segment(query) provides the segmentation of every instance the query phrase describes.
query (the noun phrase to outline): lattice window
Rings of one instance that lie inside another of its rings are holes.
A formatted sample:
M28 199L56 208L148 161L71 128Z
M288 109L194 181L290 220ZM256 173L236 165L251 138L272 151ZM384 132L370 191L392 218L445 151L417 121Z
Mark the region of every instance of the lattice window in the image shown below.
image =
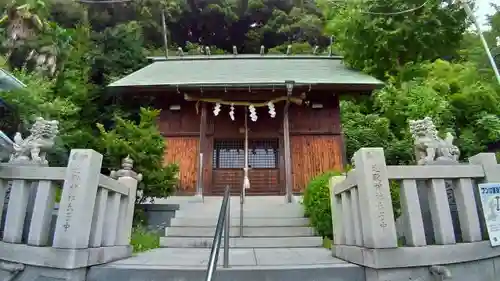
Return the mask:
M216 140L214 144L213 159L213 167L218 169L239 168L243 168L244 164L244 140Z
M244 168L244 140L216 140L214 144L213 159L213 167L217 169ZM279 141L276 139L271 139L269 140L249 140L249 144L248 159L250 168L261 168L274 169L278 167L279 161Z
M279 144L278 140L270 139L272 140L253 140L249 142L249 167L254 168L264 168L273 169L278 167L279 161Z

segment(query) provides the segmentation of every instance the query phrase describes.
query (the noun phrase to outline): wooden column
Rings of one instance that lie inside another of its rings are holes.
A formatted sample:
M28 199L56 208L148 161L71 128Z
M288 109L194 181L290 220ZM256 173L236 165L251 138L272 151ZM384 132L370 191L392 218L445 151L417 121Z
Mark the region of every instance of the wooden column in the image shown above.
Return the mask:
M285 177L286 199L288 203L292 203L292 192L293 188L292 183L292 174L291 157L290 144L289 121L288 112L290 104L288 100L284 108L283 130L284 134L283 137L284 153L285 173ZM290 90L288 95L292 94Z
M347 151L346 147L345 136L341 120L340 104L340 100L338 95L334 94L335 102L335 107L336 113L334 116L334 120L335 124L338 124L339 128L340 135L341 141L341 146L340 146L342 153L342 170L345 171L349 163L349 159L347 157Z
M203 172L206 161L207 156L205 152L206 150L206 132L207 118L206 105L203 101L201 104L200 125L199 140L198 159L197 180L197 185L196 196L203 196L204 191L203 178Z

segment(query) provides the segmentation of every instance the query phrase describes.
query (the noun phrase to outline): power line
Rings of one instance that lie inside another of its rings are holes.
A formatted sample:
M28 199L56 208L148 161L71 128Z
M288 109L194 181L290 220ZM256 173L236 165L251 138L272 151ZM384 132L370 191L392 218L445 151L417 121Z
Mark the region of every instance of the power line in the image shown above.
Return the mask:
M74 1L79 3L86 4L112 4L121 3L125 3L133 1L134 0L76 0Z
M377 15L389 16L394 15L399 15L413 12L422 8L428 3L429 3L429 0L427 0L422 4L416 7L405 10L400 11L396 12L385 13L379 12L367 12L361 11L362 14Z
M410 8L405 10L394 12L387 12L389 13L379 12L361 11L361 14L375 15L386 16L398 15L402 14L409 13L413 12L422 8L429 3L430 0L426 0L424 3L416 7ZM337 1L333 0L328 2L331 2L329 3L337 4L340 2L343 4L347 4L346 2L342 1Z

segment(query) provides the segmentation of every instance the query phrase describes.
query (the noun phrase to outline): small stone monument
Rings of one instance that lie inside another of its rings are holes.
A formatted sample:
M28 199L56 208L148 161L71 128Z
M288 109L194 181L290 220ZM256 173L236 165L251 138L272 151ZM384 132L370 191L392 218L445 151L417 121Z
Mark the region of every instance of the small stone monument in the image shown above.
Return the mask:
M435 125L430 117L425 117L424 119L418 120L409 120L410 131L413 137L416 159L418 165L458 165L460 153L458 147L453 144L454 136L448 132L445 138L441 139L438 135ZM428 200L428 185L424 182L417 182L417 186L420 204L422 209L422 214L427 243L432 245L434 241L434 236L431 217ZM445 181L452 218L455 231L455 237L457 241L461 241L461 236L458 215L453 189L453 182L450 180Z

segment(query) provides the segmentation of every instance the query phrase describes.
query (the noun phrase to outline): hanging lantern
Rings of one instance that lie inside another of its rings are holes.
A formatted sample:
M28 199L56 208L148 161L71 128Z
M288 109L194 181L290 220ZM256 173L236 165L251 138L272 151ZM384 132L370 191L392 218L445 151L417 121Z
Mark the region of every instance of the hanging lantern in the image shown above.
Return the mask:
M270 102L267 104L269 109L269 113L271 117L271 118L275 118L276 114L275 107L273 103L271 102Z
M214 116L218 116L221 110L221 105L220 103L216 103L214 107L214 108L213 112Z
M250 113L250 117L253 122L257 121L257 116L255 107L252 105L250 105L249 108Z
M232 121L236 120L235 119L234 112L234 104L231 104L230 109L229 115Z

